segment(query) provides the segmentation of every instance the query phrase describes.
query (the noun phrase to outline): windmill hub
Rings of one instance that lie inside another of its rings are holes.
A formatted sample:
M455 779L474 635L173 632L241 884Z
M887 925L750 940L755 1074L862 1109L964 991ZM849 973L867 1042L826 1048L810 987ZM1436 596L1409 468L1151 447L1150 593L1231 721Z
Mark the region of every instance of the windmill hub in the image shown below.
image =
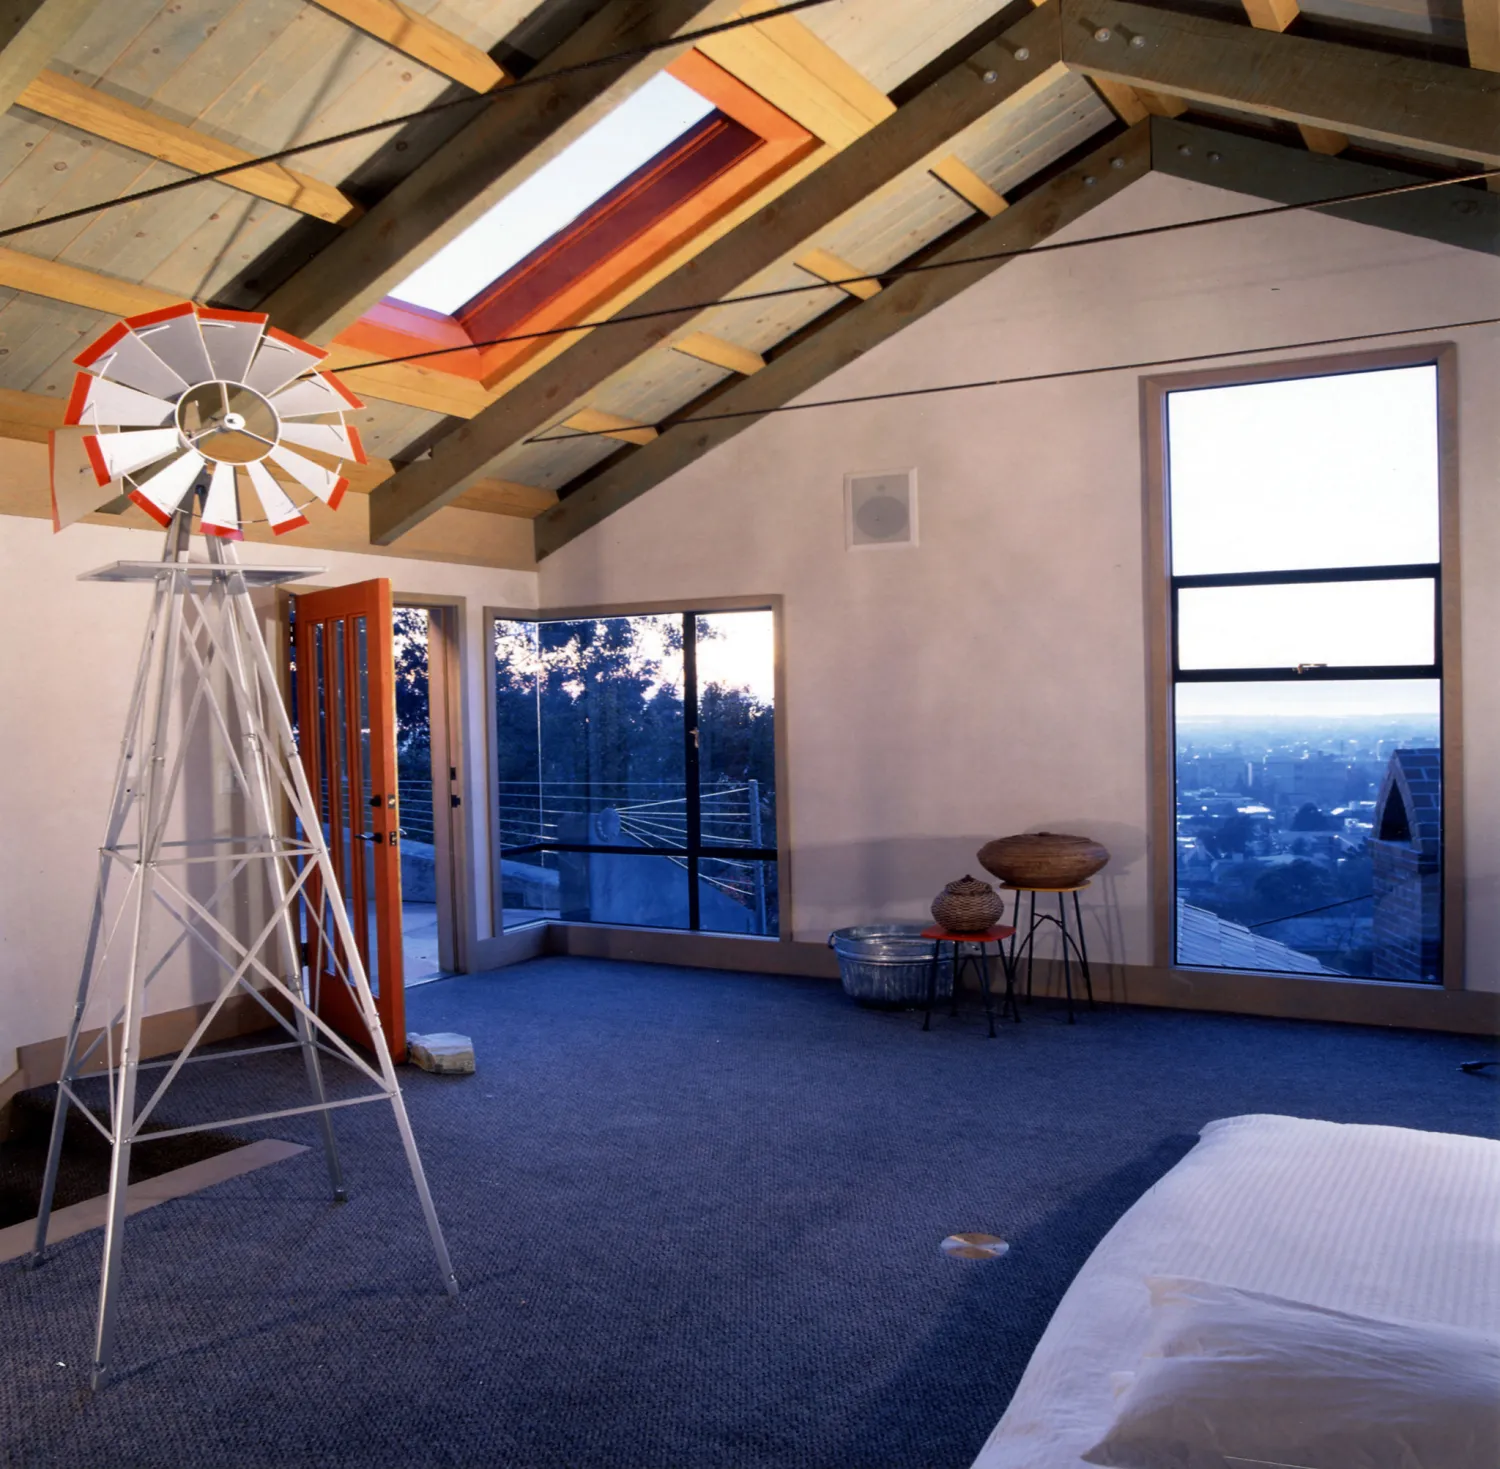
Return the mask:
M212 462L241 465L265 459L276 445L281 428L275 412L264 396L240 382L212 380L200 383L182 395L177 405L176 418L184 443Z

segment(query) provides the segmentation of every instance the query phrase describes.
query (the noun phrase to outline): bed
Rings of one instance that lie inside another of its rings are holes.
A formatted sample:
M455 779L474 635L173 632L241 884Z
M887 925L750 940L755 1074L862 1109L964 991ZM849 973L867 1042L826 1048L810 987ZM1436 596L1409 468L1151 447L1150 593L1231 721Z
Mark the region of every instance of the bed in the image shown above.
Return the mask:
M1358 1315L1500 1332L1500 1142L1473 1137L1254 1114L1210 1122L1193 1150L1126 1212L1091 1255L1061 1300L1004 1415L975 1461L974 1469L1090 1469L1079 1459L1109 1428L1122 1382L1138 1366L1148 1327L1147 1276L1192 1277Z

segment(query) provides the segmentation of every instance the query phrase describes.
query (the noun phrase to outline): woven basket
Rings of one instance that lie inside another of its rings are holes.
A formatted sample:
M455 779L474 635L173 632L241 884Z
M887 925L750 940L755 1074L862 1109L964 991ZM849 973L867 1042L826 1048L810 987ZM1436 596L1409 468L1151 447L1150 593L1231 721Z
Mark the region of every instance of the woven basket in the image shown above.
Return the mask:
M954 933L974 933L990 929L1004 913L1004 901L989 883L968 876L949 883L931 904L931 911L938 924Z
M1012 887L1045 889L1066 888L1080 885L1104 867L1109 859L1109 852L1100 844L1086 837L1043 832L1016 835L988 842L978 853L978 860L987 871Z

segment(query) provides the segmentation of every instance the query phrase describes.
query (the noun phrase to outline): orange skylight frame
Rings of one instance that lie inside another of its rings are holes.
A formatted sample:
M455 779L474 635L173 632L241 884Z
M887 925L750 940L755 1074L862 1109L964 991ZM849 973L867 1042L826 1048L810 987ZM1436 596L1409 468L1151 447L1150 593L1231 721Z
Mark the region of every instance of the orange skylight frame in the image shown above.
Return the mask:
M386 297L336 338L333 345L370 356L395 357L437 349L454 349L421 362L423 368L492 386L555 341L547 337L477 349L473 344L495 336L550 331L583 320L819 146L821 140L695 49L671 64L667 71L712 103L720 114L760 139L752 148L678 201L524 316L508 318L502 327L486 329L487 310L497 287L531 268L576 238L575 225L588 222L596 209L609 208L614 192L451 316ZM690 151L679 143L638 172L667 172Z

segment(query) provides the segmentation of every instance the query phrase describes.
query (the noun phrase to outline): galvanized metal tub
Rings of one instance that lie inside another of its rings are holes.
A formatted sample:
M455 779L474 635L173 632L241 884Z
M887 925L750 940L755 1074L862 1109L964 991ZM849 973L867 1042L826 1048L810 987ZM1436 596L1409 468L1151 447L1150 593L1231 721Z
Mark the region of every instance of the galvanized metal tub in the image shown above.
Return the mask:
M888 924L856 926L833 931L827 945L837 953L844 992L864 1005L888 1007L902 1007L925 1004L934 942L921 938L922 924ZM952 994L953 966L947 950L938 965L937 996L945 998Z

